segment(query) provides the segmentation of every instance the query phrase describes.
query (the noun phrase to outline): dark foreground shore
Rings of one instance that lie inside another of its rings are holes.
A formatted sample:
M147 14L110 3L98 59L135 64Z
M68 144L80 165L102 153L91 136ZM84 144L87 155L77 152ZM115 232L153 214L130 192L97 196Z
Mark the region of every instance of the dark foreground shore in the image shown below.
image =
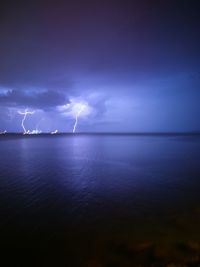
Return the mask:
M200 266L200 233L199 229L200 221L200 209L196 208L189 213L176 214L172 214L161 221L144 222L140 225L134 225L129 229L120 229L110 226L110 232L108 229L95 229L95 225L90 229L82 227L77 228L77 226L70 229L63 235L63 230L61 233L55 232L50 233L50 229L44 227L34 233L30 233L28 227L15 228L15 232L5 233L1 242L3 245L1 248L2 255L1 260L1 266L43 266L74 267L78 266L83 267L130 267L134 266L143 267L149 266L156 267L173 267ZM6 236L9 237L6 241Z

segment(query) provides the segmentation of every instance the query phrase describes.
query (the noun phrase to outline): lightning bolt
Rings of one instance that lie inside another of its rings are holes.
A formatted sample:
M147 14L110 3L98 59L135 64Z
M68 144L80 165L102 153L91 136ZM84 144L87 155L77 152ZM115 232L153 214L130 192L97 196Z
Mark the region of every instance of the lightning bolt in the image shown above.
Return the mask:
M79 116L84 109L85 107L86 106L82 105L77 113L75 117L75 123L73 129L73 133L77 132L76 131L76 129L78 121Z
M63 105L59 107L59 111L64 115L74 119L75 121L73 126L72 133L75 133L80 117L86 117L90 115L91 112L92 114L92 109L86 101L78 99L70 99L70 103Z
M23 115L25 116L23 117L21 125L23 129L24 133L24 134L28 134L30 133L29 129L27 132L25 126L24 127L24 123L26 119L27 115L31 115L35 113L35 111L30 112L32 111L28 111L28 109L24 109L26 110L24 112L18 111L18 114Z

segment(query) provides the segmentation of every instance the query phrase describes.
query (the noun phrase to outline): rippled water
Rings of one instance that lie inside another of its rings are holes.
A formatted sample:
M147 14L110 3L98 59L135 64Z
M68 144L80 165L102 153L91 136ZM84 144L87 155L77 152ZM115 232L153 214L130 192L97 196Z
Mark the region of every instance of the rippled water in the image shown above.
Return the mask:
M200 204L200 136L142 136L120 135L67 135L57 136L32 136L0 137L0 216L1 238L4 247L18 250L23 249L34 249L39 247L42 255L47 254L53 250L56 256L66 247L65 254L75 255L74 248L79 246L84 239L91 247L93 243L88 240L89 236L93 241L98 235L102 238L118 234L135 236L144 233L144 227L141 231L141 225L154 225L159 222L160 226L166 224L166 218L172 214L189 212Z

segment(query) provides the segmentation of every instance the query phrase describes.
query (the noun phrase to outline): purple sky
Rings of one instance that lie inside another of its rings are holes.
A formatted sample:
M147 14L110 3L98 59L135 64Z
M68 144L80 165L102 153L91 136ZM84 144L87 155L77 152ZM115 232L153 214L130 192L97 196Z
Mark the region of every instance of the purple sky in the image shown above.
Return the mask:
M21 123L22 117L18 112L26 109L35 110L34 114L26 118L26 128L32 130L38 127L43 131L62 131L71 132L75 121L76 109L77 104L84 103L87 107L81 115L78 122L77 131L95 132L176 131L200 131L199 119L200 111L200 55L199 51L200 43L200 6L199 1L176 1L151 1L147 0L141 1L74 1L33 1L16 1L12 4L7 1L1 5L0 16L0 131L22 131Z

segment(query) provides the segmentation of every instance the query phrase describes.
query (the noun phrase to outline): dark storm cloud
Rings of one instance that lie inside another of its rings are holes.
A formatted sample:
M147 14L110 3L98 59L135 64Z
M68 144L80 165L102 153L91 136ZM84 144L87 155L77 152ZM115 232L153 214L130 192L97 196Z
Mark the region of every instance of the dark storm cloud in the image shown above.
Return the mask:
M49 1L47 5L44 1L28 1L21 4L5 5L0 25L1 34L0 39L1 46L0 53L0 85L13 86L25 86L29 85L41 87L47 86L58 87L66 87L71 79L70 75L76 78L80 73L89 77L96 73L111 81L121 82L125 79L132 81L148 76L160 75L172 73L180 68L186 68L192 64L197 64L199 59L198 54L199 44L198 27L198 10L191 1L173 1L173 4L166 1L140 1L136 2L128 1Z
M198 27L199 23L199 8L196 1L172 1L149 1L149 7L147 4L136 8L138 12L135 15L134 4L127 14L132 12L133 16L125 18L122 29L119 27L115 34L112 34L108 42L106 41L104 45L104 49L95 57L90 70L103 75L108 76L114 80L123 80L127 78L133 82L142 80L146 77L150 79L153 77L166 76L179 72L183 70L187 70L192 67L199 68L200 53L199 55L200 32Z
M37 108L45 110L55 108L56 106L63 105L69 102L69 101L66 96L63 92L50 90L42 92L31 92L31 93L23 91L17 90L10 90L3 94L0 94L0 105L8 107L20 107Z

